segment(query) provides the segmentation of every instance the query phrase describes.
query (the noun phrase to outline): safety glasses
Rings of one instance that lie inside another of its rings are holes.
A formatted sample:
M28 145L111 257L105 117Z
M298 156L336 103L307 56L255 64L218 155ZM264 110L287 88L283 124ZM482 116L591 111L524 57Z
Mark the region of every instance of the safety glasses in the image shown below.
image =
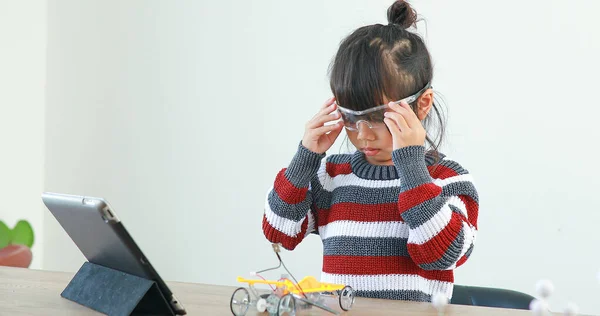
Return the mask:
M336 103L337 107L346 129L352 131L359 131L359 125L363 123L371 129L385 128L384 118L385 118L384 114L389 108L388 104L378 106L362 111L356 111L345 108ZM403 101L410 104L416 101L430 86L428 83L423 89L416 93L403 99L393 102L398 104Z

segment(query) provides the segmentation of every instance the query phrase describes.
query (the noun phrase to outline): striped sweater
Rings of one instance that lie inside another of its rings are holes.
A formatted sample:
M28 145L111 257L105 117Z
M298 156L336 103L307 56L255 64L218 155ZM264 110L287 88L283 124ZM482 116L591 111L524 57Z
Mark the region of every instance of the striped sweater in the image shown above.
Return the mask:
M267 198L263 220L263 232L270 242L281 243L284 248L292 251L309 233L318 234L323 243L322 281L353 286L357 296L400 300L429 301L434 294L441 292L451 299L454 279L453 269L463 264L472 252L477 229L478 195L469 173L457 163L444 157L438 162L420 146L405 147L392 152L393 165L383 166L369 164L361 152L329 156L314 153L300 145L290 165L279 172Z

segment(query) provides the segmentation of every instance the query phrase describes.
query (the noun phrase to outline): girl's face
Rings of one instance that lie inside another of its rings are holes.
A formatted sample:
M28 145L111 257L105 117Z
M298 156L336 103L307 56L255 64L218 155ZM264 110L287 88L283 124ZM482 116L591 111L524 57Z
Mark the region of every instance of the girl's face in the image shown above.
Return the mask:
M366 123L361 123L357 126L358 130L354 131L346 129L346 132L352 144L365 155L366 159L370 164L379 165L393 165L392 159L393 145L392 135L385 124L381 127L371 129ZM428 89L421 95L417 101L417 117L422 121L426 118L433 103L433 90ZM385 100L386 103L392 100Z
M392 158L393 145L392 136L387 127L370 129L366 124L359 124L358 131L346 130L348 137L353 145L364 154L368 162L375 165L393 165Z

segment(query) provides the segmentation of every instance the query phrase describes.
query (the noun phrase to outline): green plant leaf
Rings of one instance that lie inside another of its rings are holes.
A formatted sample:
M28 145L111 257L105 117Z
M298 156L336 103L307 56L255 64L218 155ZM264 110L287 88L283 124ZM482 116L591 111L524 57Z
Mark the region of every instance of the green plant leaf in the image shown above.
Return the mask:
M11 237L11 231L7 225L4 222L0 221L0 249L4 248L5 247L10 243Z
M29 222L20 219L12 230L11 238L10 243L13 244L18 244L25 245L31 248L34 242L34 234L33 230Z

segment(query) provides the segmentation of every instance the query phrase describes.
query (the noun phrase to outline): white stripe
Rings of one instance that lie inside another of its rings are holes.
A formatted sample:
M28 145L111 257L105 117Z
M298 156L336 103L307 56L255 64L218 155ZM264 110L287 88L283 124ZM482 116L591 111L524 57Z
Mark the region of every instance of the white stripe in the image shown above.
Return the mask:
M449 196L447 203L458 208L463 215L468 219L468 215L467 208L463 201L457 196L451 196L450 198Z
M306 231L305 236L309 235L311 233L316 230L315 227L315 220L313 215L311 211L310 210L307 214L308 226Z
M349 174L342 175L338 175L332 178L327 172L319 173L319 179L320 183L325 191L332 192L335 188L345 186L357 186L365 188L383 188L400 187L400 179L386 180L369 180L360 178L353 173Z
M447 226L450 221L452 215L452 211L446 202L439 211L430 219L426 222L412 230L408 239L408 243L416 244L421 245L425 243L438 234Z
M466 254L471 245L475 243L476 235L477 232L475 228L468 223L467 222L463 222L464 242L463 248L461 252L460 257L461 257Z
M451 177L444 179L435 179L434 178L433 183L441 187L445 186L452 183L461 182L473 182L473 178L471 174L462 174L464 175L459 175Z
M346 221L335 221L319 227L319 234L322 239L338 236L365 237L379 237L383 238L387 237L404 238L409 238L409 228L406 223L397 221L385 222L368 222Z
M349 285L355 290L370 291L402 290L413 291L420 291L432 296L440 292L444 293L450 298L452 294L452 283L448 282L427 279L417 275L401 274L371 275L354 275L332 274L322 272L321 276L322 282Z
M297 222L291 220L286 218L281 217L276 214L271 210L267 196L265 204L265 216L269 224L274 228L280 232L290 237L296 237L301 230L301 226L304 221L306 217Z

